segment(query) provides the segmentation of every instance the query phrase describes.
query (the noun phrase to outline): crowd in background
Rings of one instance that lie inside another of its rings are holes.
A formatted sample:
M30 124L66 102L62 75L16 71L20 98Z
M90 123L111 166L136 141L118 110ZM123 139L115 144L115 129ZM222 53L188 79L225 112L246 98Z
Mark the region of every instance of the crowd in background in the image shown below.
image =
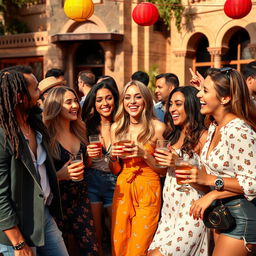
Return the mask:
M205 75L191 70L190 85L180 85L178 76L172 73L164 73L156 76L154 94L148 89L149 77L144 71L138 71L131 75L131 80L122 87L110 76L95 77L91 70L81 71L78 75L76 89L70 88L61 69L52 69L47 72L44 79L38 83L30 67L20 66L7 67L0 72L0 255L7 256L66 256L101 256L105 255L122 256L209 256L246 256L252 252L256 243L256 108L255 100L256 90L256 61L246 65L242 73L230 67L208 69ZM233 218L228 229L222 227L208 228L205 220L210 207L224 206Z

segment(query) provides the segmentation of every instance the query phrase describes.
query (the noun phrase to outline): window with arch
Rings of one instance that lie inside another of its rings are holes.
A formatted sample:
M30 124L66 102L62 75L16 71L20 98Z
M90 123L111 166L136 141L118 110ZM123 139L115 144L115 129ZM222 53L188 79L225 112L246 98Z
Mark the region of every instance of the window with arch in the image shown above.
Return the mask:
M223 55L222 56L221 66L225 67L226 66L230 66L238 70L239 71L243 69L243 66L254 60L252 54L249 49L250 39L248 32L244 29L241 28L235 32L234 32L230 38L228 46L228 52Z
M250 40L249 34L245 29L241 28L232 28L231 31L228 31L227 34L231 34L227 40L226 52L222 54L220 63L221 67L231 66L239 71L241 71L245 65L249 63L254 60L253 56L249 48ZM197 42L195 47L196 51L193 61L193 70L196 70L203 75L207 69L214 66L213 58L209 53L207 49L209 45L208 41L205 35L201 34L200 38L197 39Z
M209 47L209 43L207 38L205 35L201 34L201 35L198 39L196 45L196 51L195 56L193 60L193 70L197 70L201 75L205 74L206 70L211 67L213 67L214 64L210 54L207 49Z

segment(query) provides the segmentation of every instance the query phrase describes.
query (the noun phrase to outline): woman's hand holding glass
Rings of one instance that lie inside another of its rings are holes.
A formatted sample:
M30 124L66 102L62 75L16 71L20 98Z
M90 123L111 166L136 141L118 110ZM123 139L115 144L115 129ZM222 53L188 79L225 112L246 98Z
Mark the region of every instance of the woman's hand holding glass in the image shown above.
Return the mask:
M175 151L172 147L168 145L167 148L168 150L163 149L156 147L155 150L154 156L156 161L158 165L166 167L174 166L174 159L178 157L177 153Z
M112 145L111 156L114 156L119 157L124 159L138 156L140 151L137 145L133 144L135 143L129 140L123 140L121 141L116 142Z
M94 159L101 159L102 157L102 145L100 137L97 133L96 135L90 135L89 138L89 145L87 146L87 150L88 156Z
M70 159L57 173L58 179L61 180L68 180L79 181L83 179L84 177L84 169L85 167L82 160L78 161L72 161L72 159Z
M177 174L176 172L176 177L177 177L183 180L180 182L184 184L192 183L196 183L202 185L207 185L207 181L208 175L204 166L201 166L200 168L196 165L192 165L192 168L191 168L187 170L179 170Z
M90 144L88 145L87 146L87 153L89 157L94 159L98 159L102 158L102 147L96 144Z

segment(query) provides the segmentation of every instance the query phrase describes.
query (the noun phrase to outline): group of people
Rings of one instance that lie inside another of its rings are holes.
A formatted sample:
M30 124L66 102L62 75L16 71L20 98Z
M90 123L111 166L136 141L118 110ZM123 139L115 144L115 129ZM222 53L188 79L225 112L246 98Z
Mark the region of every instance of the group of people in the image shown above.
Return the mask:
M5 256L26 256L105 255L102 243L105 227L103 213L107 213L113 256L201 256L209 256L212 249L212 256L247 256L256 244L256 108L254 102L256 75L251 72L256 66L248 63L247 77L233 68L209 69L204 79L199 73L192 73L191 86L180 86L178 77L170 72L156 76L156 105L147 86L148 80L141 72L137 72L119 93L113 77L103 76L96 82L90 72L79 73L78 88L83 95L82 101L74 89L67 86L63 79L52 86L45 86L45 81L38 83L30 68L19 66L10 67L0 71L0 252ZM206 209L220 200L228 208L237 223L228 230L208 230L203 221ZM177 173L175 161L182 157L198 163ZM155 147L161 140L168 140L167 149ZM181 183L187 187L183 192L176 181L177 177L182 179ZM82 161L71 161L78 154L82 156ZM86 79L93 84L89 90L84 83ZM214 249L210 248L210 237L213 233ZM92 143L91 136L98 137L97 143ZM40 93L40 87L45 89L46 94ZM160 178L166 176L162 187Z

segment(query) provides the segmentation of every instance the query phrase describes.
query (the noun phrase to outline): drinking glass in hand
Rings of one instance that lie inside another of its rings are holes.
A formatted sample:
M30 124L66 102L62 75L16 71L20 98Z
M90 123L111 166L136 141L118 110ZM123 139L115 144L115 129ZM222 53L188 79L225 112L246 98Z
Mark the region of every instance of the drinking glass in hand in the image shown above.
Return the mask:
M198 162L197 160L193 158L189 158L186 156L182 157L180 157L175 159L175 164L176 174L185 174L180 172L178 171L180 170L191 170L194 166L198 166ZM177 187L177 190L182 192L186 192L190 190L189 184L185 184L180 181L182 181L187 179L189 177L184 178L176 177L176 181L179 186L180 184L180 187Z
M82 166L83 162L83 154L82 152L78 152L78 153L74 155L75 154L71 154L70 156L71 164L76 163L81 163ZM75 182L82 181L84 178L84 173L80 174L77 178L78 179L73 179L71 180Z
M93 159L101 159L102 157L102 144L100 140L100 136L98 135L90 135L89 138L89 143L90 145L94 145L98 146L94 149L98 149L99 152L97 156L93 157Z
M127 134L121 137L123 138L118 141L114 143L114 145L121 146L124 148L122 149L127 149L129 150L132 146L132 142L130 134ZM131 155L132 153L133 152L123 150L121 158L122 157L126 157Z
M156 149L157 149L169 152L168 148L169 142L168 140L157 140L156 145ZM156 166L158 168L165 168L168 166L164 166L157 163Z

